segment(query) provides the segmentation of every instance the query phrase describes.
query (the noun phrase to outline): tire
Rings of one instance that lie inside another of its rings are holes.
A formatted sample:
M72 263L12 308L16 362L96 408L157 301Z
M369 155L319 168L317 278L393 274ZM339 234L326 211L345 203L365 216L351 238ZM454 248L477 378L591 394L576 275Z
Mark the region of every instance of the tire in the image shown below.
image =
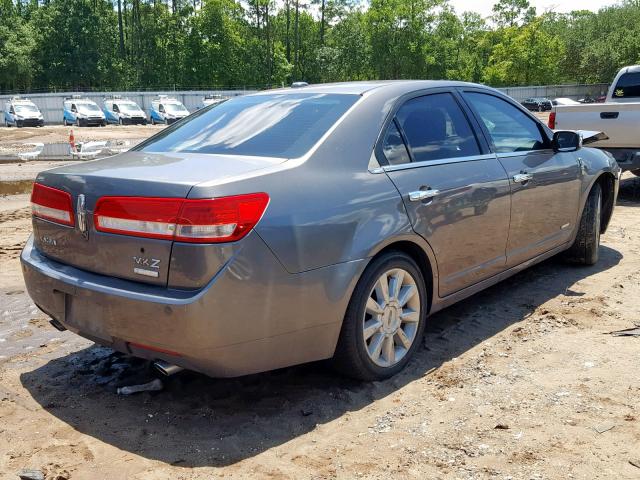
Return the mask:
M78 127L81 127L81 123L80 118L77 118L75 124L76 122L76 126Z
M63 126L67 127L68 126L69 126L67 121L66 118L63 118Z
M5 126L6 128L10 128L11 126L9 122L5 120Z
M580 221L576 238L572 245L564 254L565 259L572 263L584 265L593 265L598 262L599 255L600 231L602 200L602 191L600 186L597 182L592 188L587 199Z
M156 125L155 120L152 116L151 118L151 123L152 125Z
M428 301L427 292L424 279L418 267L411 257L401 252L391 251L376 258L368 265L358 282L350 300L344 319L335 354L332 360L333 366L342 374L361 380L370 381L386 379L401 371L409 361L421 343L425 326ZM384 277L389 288L393 289L400 278L400 294L388 294L388 302L377 299ZM369 337L365 336L365 330L369 330ZM373 309L380 310L373 314ZM402 338L409 341L409 346Z
M119 126L123 126L124 124L123 119L121 118L119 118L118 122Z

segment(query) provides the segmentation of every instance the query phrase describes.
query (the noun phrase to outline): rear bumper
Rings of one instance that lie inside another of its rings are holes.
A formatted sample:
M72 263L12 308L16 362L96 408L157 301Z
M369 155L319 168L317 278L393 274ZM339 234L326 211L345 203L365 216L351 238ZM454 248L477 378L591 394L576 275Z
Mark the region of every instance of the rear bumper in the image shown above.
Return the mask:
M132 355L152 360L160 359L213 376L226 377L243 375L331 357L335 348L345 310L356 281L366 264L364 260L335 265L299 274L290 274L285 271L257 234L246 237L247 245L228 261L206 286L198 290L176 290L98 275L53 261L40 253L29 239L21 255L22 268L28 292L37 306L68 329L95 342ZM141 344L151 348L140 348L133 344Z

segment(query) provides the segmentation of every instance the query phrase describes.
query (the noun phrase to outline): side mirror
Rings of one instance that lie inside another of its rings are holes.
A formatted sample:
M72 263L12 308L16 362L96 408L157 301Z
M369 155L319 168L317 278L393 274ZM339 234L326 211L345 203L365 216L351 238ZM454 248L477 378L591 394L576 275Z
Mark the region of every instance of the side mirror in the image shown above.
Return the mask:
M554 151L559 152L572 152L577 150L582 147L582 137L578 133L571 131L556 131L553 136L552 143L552 147Z

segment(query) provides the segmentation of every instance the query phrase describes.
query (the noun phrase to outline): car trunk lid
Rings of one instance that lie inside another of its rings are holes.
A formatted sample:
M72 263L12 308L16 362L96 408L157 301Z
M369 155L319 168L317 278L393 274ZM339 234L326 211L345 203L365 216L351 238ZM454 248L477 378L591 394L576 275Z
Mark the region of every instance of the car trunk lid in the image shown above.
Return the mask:
M214 179L221 182L284 161L280 159L220 155L202 155L187 153L154 154L139 152L129 152L117 156L95 161L75 164L43 172L38 175L36 183L71 194L72 225L65 225L54 220L35 217L33 221L35 246L46 256L64 264L96 273L157 285L167 285L173 240L97 231L94 220L94 212L99 199L106 196L184 199L195 184Z

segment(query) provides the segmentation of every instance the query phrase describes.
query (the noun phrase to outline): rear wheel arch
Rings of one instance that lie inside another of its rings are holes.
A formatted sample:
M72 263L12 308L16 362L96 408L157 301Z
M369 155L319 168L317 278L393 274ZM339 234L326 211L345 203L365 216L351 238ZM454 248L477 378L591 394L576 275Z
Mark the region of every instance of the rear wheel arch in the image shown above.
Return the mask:
M421 271L424 267L417 259L420 255L409 242L398 242L387 246L371 257L359 277L351 294L337 340L331 363L339 372L356 379L368 381L388 378L401 371L420 346L428 312L430 279ZM406 301L401 301L398 288L404 288L405 279L412 285L414 298L417 291L425 301L409 307L409 312L398 313L398 309L403 310ZM386 354L377 359L392 362L386 365L377 361L376 352L379 357L382 351L387 351L391 340L391 355ZM382 280L389 287L378 290L378 284ZM403 344L407 350L398 358L398 352ZM392 295L392 286L395 282L402 281L401 287L394 286ZM405 328L405 322L408 327L414 326L413 333ZM371 298L378 309L370 306ZM380 301L380 294L384 295L385 301ZM413 251L413 255L406 252Z
M398 240L383 247L372 256L369 263L380 256L392 251L400 252L409 256L418 266L423 277L427 291L427 315L430 312L436 290L436 286L437 282L434 269L435 262L432 262L430 256L423 247L416 243L409 240Z

